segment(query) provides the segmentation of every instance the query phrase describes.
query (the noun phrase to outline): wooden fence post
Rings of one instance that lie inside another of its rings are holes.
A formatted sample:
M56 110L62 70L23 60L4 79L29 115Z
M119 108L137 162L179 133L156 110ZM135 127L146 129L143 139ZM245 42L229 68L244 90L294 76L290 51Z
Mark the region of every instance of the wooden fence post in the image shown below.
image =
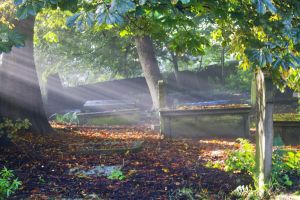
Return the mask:
M158 91L159 95L158 93L159 105L159 113L160 129L160 134L163 135L164 133L164 126L165 124L160 112L162 109L166 108L166 90L165 85L163 80L159 80L158 83Z
M158 83L158 89L159 95L158 93L159 103L159 109L162 109L166 107L166 93L165 84L163 80L159 80Z
M274 110L273 98L274 94L273 89L273 83L271 79L268 75L263 73L261 69L258 69L256 76L257 100L256 101L257 110L256 139L256 160L258 183L258 187L259 193L262 197L265 191L265 187L269 180L271 174L272 162L272 157L273 135L273 108Z

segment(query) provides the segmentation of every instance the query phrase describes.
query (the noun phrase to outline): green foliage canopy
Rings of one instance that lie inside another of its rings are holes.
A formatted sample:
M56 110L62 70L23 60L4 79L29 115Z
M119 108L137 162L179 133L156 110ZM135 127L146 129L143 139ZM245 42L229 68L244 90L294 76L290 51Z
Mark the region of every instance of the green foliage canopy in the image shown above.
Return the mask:
M184 24L179 24L183 27L188 26L193 27L189 23L194 17L206 15L210 17L212 21L218 24L219 29L214 34L215 39L221 39L223 43L231 48L231 53L235 53L238 58L242 60L242 67L255 69L259 67L270 73L280 86L288 84L290 73L290 69L297 69L300 63L299 53L300 47L300 2L296 1L264 0L218 0L212 1L204 0L200 1L192 0L169 1L165 0L142 0L138 2L130 0L109 0L105 1L91 0L80 1L60 0L15 0L15 3L18 7L17 15L21 20L30 15L34 15L44 7L67 9L71 10L76 13L68 19L67 25L71 26L75 26L80 30L84 30L89 26L107 24L124 28L129 34L133 33L137 35L149 34L155 36L164 38L167 31L162 31L174 26L179 20L176 16L184 16L180 20L185 20ZM170 45L171 49L181 51L182 46L186 45L189 47L184 49L195 50L199 54L199 49L188 46L196 41L190 42L185 35L190 36L187 32L182 33L177 29L177 38L174 32L175 41L178 43L178 39L185 42L174 45L171 41ZM201 37L192 37L198 41L197 46L204 43Z
M90 28L83 33L75 29L71 29L66 26L66 21L69 16L73 16L71 12L67 11L45 9L37 15L35 29L35 56L38 69L42 71L44 77L54 73L59 73L64 83L72 86L81 84L92 83L98 81L139 76L142 74L141 70L133 44L130 38L120 38L117 32L113 30L108 26L95 26Z
M300 1L294 1L260 0L252 1L248 1L231 1L225 6L218 7L215 13L215 20L219 28L214 34L215 38L221 39L224 43L230 47L231 53L235 53L238 58L242 60L242 67L247 68L251 68L254 70L258 67L262 68L264 71L268 71L279 86L283 86L287 84L293 86L288 82L293 81L290 77L299 66L300 62L299 52L300 38ZM298 74L300 72L296 70Z
M3 51L5 53L10 52L13 46L17 46L18 47L24 46L25 37L19 33L15 30L14 31L14 26L12 22L15 18L15 8L11 2L0 0L0 14L1 12L0 19L0 55Z

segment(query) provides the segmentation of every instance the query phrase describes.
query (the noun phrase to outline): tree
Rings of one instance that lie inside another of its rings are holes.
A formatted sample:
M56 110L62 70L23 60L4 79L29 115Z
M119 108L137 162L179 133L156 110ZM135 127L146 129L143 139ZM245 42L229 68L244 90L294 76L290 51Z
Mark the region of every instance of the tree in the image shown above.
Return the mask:
M270 177L272 161L273 123L273 84L282 87L289 85L286 76L295 71L293 68L298 68L300 64L299 50L300 40L300 21L299 10L300 2L292 1L283 1L257 0L252 2L248 1L237 2L228 0L226 6L217 7L216 17L219 28L216 33L219 37L223 39L224 43L229 46L232 53L236 53L242 61L241 67L245 68L252 69L256 76L257 96L257 145L256 153L257 157L258 183L258 189L261 195L263 195L265 187Z
M25 18L29 15L35 15L41 8L46 6L55 7L71 7L76 13L70 17L67 23L70 27L75 25L79 30L86 30L88 26L94 26L96 21L98 25L107 24L122 30L121 32L126 31L134 37L138 52L140 62L143 69L146 80L148 84L153 103L153 108L158 110L158 96L157 81L161 78L155 54L152 41L157 35L159 39L164 40L168 29L160 25L163 21L167 21L164 25L169 25L176 28L176 22L180 22L182 26L185 23L190 23L189 17L181 12L181 7L176 7L170 2L153 2L141 1L137 4L129 0L120 1L116 0L110 2L84 1L76 3L71 3L67 1L44 1L44 4L34 1L28 0L26 1L16 1L16 3L19 7L20 18ZM191 34L185 33L191 31L191 30L178 31L173 40L174 45L179 42L174 40L185 32L184 36L186 43L181 42L178 47L183 44L180 48L192 45L194 51L198 51L199 44L194 41L201 42L201 40L197 40L199 37L190 38ZM150 50L141 52L142 49L138 47L144 47ZM182 3L186 3L186 1L182 1Z
M67 11L45 9L37 15L35 26L35 58L39 73L42 73L44 77L54 73L59 73L63 83L72 86L93 83L100 81L115 79L127 78L141 76L142 70L138 60L138 56L134 46L134 42L129 38L121 38L117 32L108 27L104 29L100 27L92 27L82 33L77 30L68 28L66 24L67 17L72 16L72 13Z
M0 70L0 118L21 119L28 118L31 124L31 130L33 133L44 134L52 132L52 130L49 124L44 111L40 88L38 83L38 79L35 67L33 55L33 38L34 18L32 17L22 21L17 21L13 20L12 22L16 30L18 30L27 39L24 47L20 48L12 48L11 52L2 55L2 64Z
M136 47L139 55L139 59L141 63L146 81L148 85L152 99L153 103L153 108L158 110L159 106L159 102L158 93L159 93L158 88L158 81L162 79L162 77L159 70L157 59L156 60L153 44L149 36L140 36L135 38Z

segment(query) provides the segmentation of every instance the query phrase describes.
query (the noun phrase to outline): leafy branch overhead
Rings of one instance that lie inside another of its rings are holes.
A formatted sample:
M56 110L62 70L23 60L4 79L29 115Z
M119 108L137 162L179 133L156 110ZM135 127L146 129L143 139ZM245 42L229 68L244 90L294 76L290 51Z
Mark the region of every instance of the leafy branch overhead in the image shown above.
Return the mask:
M298 68L300 61L299 53L300 49L300 25L299 20L300 6L300 2L296 1L262 0L245 0L241 1L231 0L219 0L213 1L205 0L200 2L195 0L142 0L138 1L126 0L99 1L93 0L76 1L67 0L14 0L17 9L17 18L22 19L35 15L43 8L48 8L66 10L71 10L74 14L68 18L67 23L68 27L77 27L78 30L85 31L90 27L102 25L114 27L127 31L125 35L131 34L136 35L150 34L153 38L157 38L167 43L170 50L180 53L188 51L194 54L203 54L203 48L208 44L208 40L204 40L198 33L197 19L206 17L216 24L218 35L214 38L221 41L223 45L230 47L230 52L236 55L241 61L242 68L254 68L259 67L269 71L273 71L274 77L278 84L285 84L285 82L292 73L288 72L292 68ZM180 18L195 24L186 23L180 24ZM192 36L192 40L188 40L185 35ZM173 21L177 22L178 26L174 25ZM171 37L165 37L171 32ZM194 44L196 41L196 46L189 44ZM281 74L285 74L284 79ZM125 32L120 31L124 35Z
M10 52L13 46L20 47L24 46L25 42L25 37L21 34L19 33L15 30L10 29L8 25L4 24L0 24L0 53L2 52L6 53Z

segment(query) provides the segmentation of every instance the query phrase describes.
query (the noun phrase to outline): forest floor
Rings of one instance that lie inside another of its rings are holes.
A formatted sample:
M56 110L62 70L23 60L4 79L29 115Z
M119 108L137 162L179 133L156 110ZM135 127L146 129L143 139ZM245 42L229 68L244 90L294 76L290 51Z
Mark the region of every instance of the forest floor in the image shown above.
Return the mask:
M218 169L207 167L206 162L219 160L222 164L226 158L228 150L238 148L238 144L232 139L193 139L162 139L158 133L144 126L126 127L86 128L53 124L58 134L44 137L26 134L22 140L18 142L18 148L5 149L0 152L0 169L4 166L13 170L22 183L20 190L11 199L60 199L64 198L71 199L79 198L90 199L186 199L181 195L190 193L199 198L207 196L211 199L221 199L234 190L237 186L252 184L252 178L244 174L226 172ZM96 166L113 166L115 165L122 166L121 170L124 176L124 180L112 180L105 176L88 176L81 173L73 174L71 170L80 169L88 170ZM112 150L117 149L125 149L137 141L144 141L142 148L135 151L126 150L118 152ZM107 154L87 147L91 145L102 150L107 150Z

